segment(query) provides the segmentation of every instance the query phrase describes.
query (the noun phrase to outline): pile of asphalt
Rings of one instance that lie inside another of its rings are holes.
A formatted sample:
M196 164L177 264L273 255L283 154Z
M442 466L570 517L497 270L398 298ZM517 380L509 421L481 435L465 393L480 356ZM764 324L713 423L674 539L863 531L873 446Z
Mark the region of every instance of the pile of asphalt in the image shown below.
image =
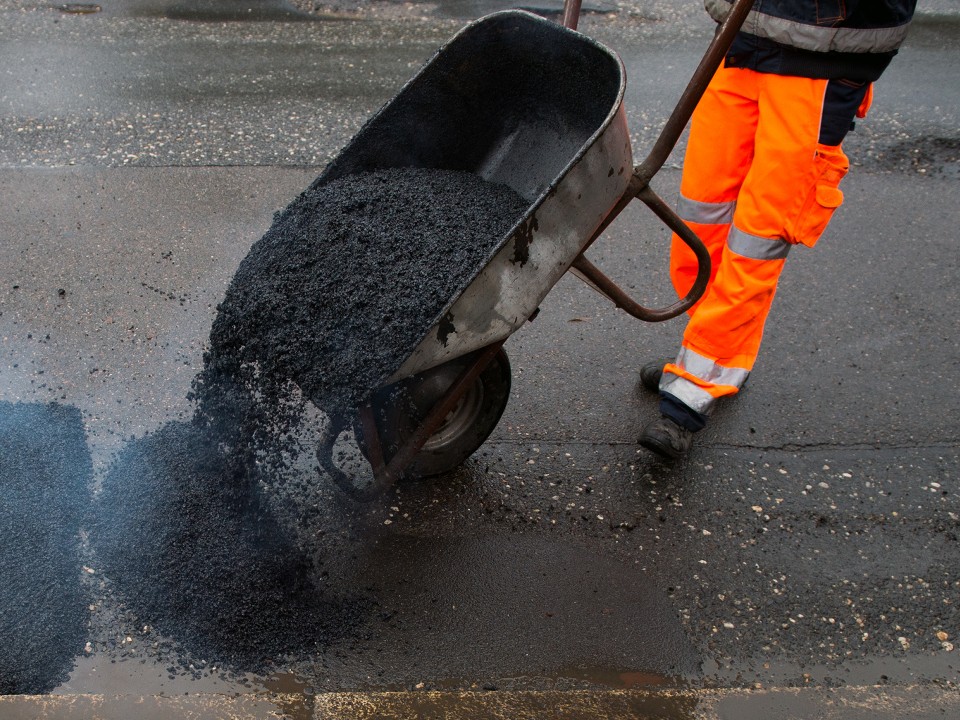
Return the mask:
M266 505L258 482L263 466L246 453L222 445L223 436L209 427L176 421L126 446L105 476L98 501L94 533L98 557L108 577L140 619L172 639L193 656L238 670L264 672L279 658L325 644L359 622L366 609L362 600L330 601L315 587L313 567L286 529L280 526Z
M224 376L251 384L243 366L256 366L258 383L291 380L318 406L330 414L357 406L402 363L440 316L445 307L474 278L529 204L509 187L488 183L471 173L413 168L400 168L347 176L326 184L315 184L287 207L241 263L220 306L210 337L210 348L200 382L216 388Z
M467 173L402 169L350 176L327 184L315 183L282 212L242 262L217 312L204 365L192 388L196 409L192 422L175 422L124 447L103 479L91 534L94 548L107 575L139 619L182 645L192 655L241 671L262 672L280 660L326 644L361 625L371 604L363 598L327 597L315 581L322 571L314 549L299 547L289 527L277 522L263 489L296 471L304 397L331 415L354 407L399 367L455 295L473 278L528 206L515 192Z
M0 579L0 694L39 693L50 691L67 677L75 659L84 649L88 603L81 583L80 524L88 506L89 488L92 477L92 466L79 410L54 404L41 405L0 403Z

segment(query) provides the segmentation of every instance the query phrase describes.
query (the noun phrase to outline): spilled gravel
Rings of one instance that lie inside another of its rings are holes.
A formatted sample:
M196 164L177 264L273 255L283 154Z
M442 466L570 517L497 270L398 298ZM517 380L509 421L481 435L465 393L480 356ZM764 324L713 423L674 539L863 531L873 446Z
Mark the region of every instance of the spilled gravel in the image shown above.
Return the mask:
M310 563L269 511L258 487L258 464L220 444L223 436L187 423L170 423L155 433L125 447L105 479L96 528L98 554L107 574L142 620L177 641L193 655L243 670L264 671L279 657L328 642L360 620L364 606L360 601L331 602L314 587Z
M92 536L105 573L142 622L175 639L193 655L245 671L263 672L284 658L301 654L353 631L362 623L370 605L363 597L329 597L314 581L323 571L317 556L301 546L272 514L264 487L280 484L293 472L303 448L299 442L307 399L328 415L346 413L395 371L463 287L474 277L528 205L511 190L463 172L398 169L351 176L323 185L315 183L282 212L241 263L220 306L210 334L210 349L192 390L197 412L190 422L174 422L124 447L103 480Z

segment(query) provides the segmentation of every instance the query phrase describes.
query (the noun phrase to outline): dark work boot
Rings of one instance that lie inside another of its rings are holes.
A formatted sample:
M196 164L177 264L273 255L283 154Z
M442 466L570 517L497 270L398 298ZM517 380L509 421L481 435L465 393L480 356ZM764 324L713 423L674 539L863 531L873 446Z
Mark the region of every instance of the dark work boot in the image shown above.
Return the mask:
M638 440L641 445L663 457L670 459L676 459L684 455L690 449L694 432L675 422L665 415L645 425Z
M649 362L643 365L640 370L640 383L643 388L651 392L658 392L660 380L662 376L664 366L668 363L673 361L671 360L660 360Z

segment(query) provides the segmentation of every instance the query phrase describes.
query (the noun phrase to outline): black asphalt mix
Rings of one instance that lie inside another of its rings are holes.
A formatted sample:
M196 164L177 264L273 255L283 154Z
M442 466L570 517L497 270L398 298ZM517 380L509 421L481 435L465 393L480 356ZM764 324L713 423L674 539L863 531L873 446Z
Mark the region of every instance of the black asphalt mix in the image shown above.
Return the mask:
M309 188L285 210L239 266L211 330L210 349L199 387L216 385L221 376L239 379L244 365L256 367L259 388L273 381L294 381L306 397L327 413L354 409L398 368L432 326L439 322L443 311L482 268L521 217L529 204L509 187L488 183L471 173L411 168L363 173Z
M313 582L322 570L275 520L261 491L301 450L292 433L300 421L296 387L327 413L351 411L397 368L523 213L527 203L509 189L461 172L399 169L353 176L310 188L285 209L240 265L214 322L204 368L193 389L197 410L192 422L171 423L124 448L106 474L93 519L92 544L107 574L143 623L152 625L197 656L245 672L266 672L272 664L322 646L356 626L364 613L363 599L327 599Z
M87 633L88 596L81 582L80 528L88 509L92 468L81 415L76 409L54 404L28 404L0 402L0 567L2 571L0 591L0 694L26 694L47 692L66 679L83 647Z
M90 525L94 551L106 576L142 625L149 625L207 664L251 672L269 672L278 658L301 653L326 644L357 625L365 613L361 600L330 600L314 586L311 562L277 523L261 498L252 451L242 448L223 449L223 437L208 426L172 422L158 431L125 447L106 476Z

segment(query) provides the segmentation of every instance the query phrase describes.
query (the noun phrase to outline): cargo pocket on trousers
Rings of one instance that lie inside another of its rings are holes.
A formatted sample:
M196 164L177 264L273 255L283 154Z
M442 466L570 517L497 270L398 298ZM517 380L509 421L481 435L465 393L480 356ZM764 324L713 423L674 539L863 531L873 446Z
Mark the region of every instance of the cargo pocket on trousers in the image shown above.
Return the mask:
M843 202L843 194L838 186L848 170L849 164L846 156L838 146L819 145L815 159L815 182L808 192L794 226L793 240L809 247L813 247L826 228L834 212Z

